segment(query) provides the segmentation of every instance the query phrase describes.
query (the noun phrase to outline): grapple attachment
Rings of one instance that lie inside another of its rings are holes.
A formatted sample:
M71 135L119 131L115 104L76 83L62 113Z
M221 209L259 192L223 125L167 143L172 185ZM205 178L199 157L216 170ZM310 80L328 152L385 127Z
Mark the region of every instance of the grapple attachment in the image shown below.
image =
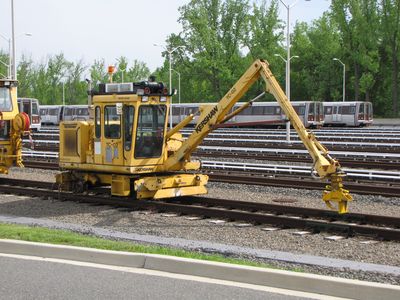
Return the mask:
M333 202L338 202L338 210L337 208L339 214L343 214L348 212L348 202L353 200L353 198L350 194L349 191L343 188L342 180L345 175L344 173L339 173L330 175L331 184L326 186L326 189L323 194L323 199L328 207L331 209L336 209L332 203Z

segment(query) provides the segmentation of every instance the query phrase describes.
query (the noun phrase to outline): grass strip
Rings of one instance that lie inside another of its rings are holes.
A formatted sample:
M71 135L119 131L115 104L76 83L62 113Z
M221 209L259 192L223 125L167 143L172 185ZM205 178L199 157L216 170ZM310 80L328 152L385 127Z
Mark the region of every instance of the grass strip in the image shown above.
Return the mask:
M20 240L53 244L75 246L116 251L123 251L137 253L142 253L166 255L187 258L226 263L267 268L277 268L273 266L244 259L229 258L218 254L207 254L159 246L152 246L137 244L131 242L110 240L65 230L53 229L38 227L33 227L10 224L0 223L0 239L9 239ZM292 271L302 271L299 268Z

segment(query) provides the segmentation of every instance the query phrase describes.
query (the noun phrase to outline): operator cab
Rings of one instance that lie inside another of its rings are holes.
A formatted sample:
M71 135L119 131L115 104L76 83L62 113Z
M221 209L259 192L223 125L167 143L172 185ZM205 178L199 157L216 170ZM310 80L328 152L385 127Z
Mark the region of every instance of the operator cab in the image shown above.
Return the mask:
M104 168L117 173L123 173L152 172L156 166L162 164L166 158L164 148L170 95L162 82L143 81L136 83L111 83L99 84L97 89L90 92L94 114L94 122L62 122L63 132L60 162L61 167L81 167L85 164L91 164L90 168L96 171L104 171ZM86 139L92 146L92 151L76 149L85 144ZM69 162L81 163L79 165L69 163Z

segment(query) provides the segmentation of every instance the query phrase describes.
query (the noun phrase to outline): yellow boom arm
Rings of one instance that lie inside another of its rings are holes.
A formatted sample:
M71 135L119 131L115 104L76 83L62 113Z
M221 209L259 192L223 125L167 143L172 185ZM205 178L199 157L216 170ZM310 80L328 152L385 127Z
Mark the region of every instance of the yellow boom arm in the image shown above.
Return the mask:
M329 179L331 184L327 186L324 192L323 199L330 208L334 208L331 203L333 201L338 203L338 209L339 213L347 213L347 203L353 199L347 190L343 189L342 179L345 174L341 171L339 162L329 156L328 151L322 144L318 142L313 133L307 131L290 102L284 93L270 70L267 61L256 60L244 74L220 101L214 106L204 106L200 107L200 116L192 134L183 142L180 148L167 158L166 162L162 167L162 171L176 171L184 169L186 164L190 161L190 156L209 133L219 124L227 120L226 116L232 108L248 90L256 80L262 77L266 84L266 91L273 95L286 115L313 159L315 172L323 179Z

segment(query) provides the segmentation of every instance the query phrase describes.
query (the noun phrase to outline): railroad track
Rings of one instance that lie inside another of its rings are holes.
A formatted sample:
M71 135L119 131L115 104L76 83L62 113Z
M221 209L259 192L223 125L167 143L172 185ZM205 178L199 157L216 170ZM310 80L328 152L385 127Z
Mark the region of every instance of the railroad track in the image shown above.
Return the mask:
M259 174L250 174L247 172L229 172L231 171L223 172L204 172L202 173L209 175L212 182L220 182L238 184L269 186L292 188L315 190L324 190L327 183L322 182L318 180L312 180L308 177L271 176ZM393 186L389 184L382 183L360 182L353 182L347 179L344 183L346 189L350 190L352 193L366 195L372 195L390 197L400 197L400 186Z
M201 173L209 175L211 181L237 184L256 185L303 189L318 190L324 190L327 182L312 179L308 176L273 175L269 173L260 173L237 171L227 171L207 169L202 169ZM386 182L354 181L346 179L345 186L348 189L353 193L367 195L379 195L389 197L399 197L400 193L400 185ZM24 166L32 168L37 168L55 170L59 169L57 160L24 160Z
M238 159L270 161L298 162L311 164L312 160L308 154L301 155L297 154L287 154L283 155L264 153L251 153L247 152L243 153L237 152L211 151L197 150L193 156L218 158L221 157L229 159ZM366 168L388 170L400 170L400 161L394 161L390 159L386 159L373 161L369 160L353 158L340 158L340 163L343 167L354 168Z
M0 186L0 193L15 194L46 199L50 198L65 201L92 203L98 205L109 205L118 208L122 207L134 210L150 210L160 212L172 212L184 216L196 216L204 218L216 218L230 221L247 222L253 225L272 225L278 228L294 228L310 230L314 233L327 232L339 233L348 237L359 236L366 236L370 238L400 241L400 218L384 216L352 213L340 215L332 211L300 207L289 207L280 205L210 198L206 197L183 197L161 201L133 200L128 198L112 197L103 194L75 194L58 191L54 183L2 178Z
M286 143L286 141L265 141L259 142L248 140L243 141L239 139L235 140L233 139L229 140L225 139L205 139L201 146L226 147L234 147L260 149L280 149L301 150L305 150L304 144L294 141L291 143ZM329 144L323 141L321 142L332 152L336 151L347 152L360 152L381 153L400 154L400 144L381 143L365 144L355 142L353 143L346 143L340 144L332 142ZM41 140L34 140L34 148L38 150L47 151L58 151L59 147L59 142L56 140L43 139ZM23 142L23 146L29 148L31 147L31 143L25 139Z
M219 140L215 139L213 140L205 140L201 145L208 146L235 147L252 148L258 148L281 149L289 149L304 150L305 148L303 144L299 143L287 143L283 141L281 142L257 142L237 140ZM324 144L331 151L347 151L370 152L400 153L400 147L396 146L392 146L397 144L383 144L365 145L359 143L349 144L328 144L322 140L322 144Z

